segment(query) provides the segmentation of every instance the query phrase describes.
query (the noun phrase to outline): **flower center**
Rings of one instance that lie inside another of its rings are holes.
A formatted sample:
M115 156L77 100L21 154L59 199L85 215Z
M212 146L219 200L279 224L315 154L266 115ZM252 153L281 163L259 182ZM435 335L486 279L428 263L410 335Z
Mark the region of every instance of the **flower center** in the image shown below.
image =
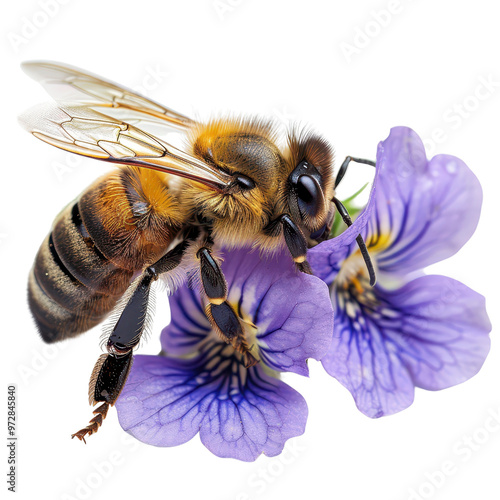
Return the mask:
M342 264L334 283L337 289L342 289L346 290L352 288L359 294L362 294L365 290L367 285L369 289L369 277L367 268L360 251L358 250L347 258ZM372 260L375 267L377 263Z
M357 334L368 340L370 336L367 324L370 318L377 315L377 311L381 305L376 294L370 285L369 280L364 270L358 271L358 273L345 278L343 282L332 287L331 292L332 302L336 311L337 317L342 318L344 323L349 325L350 331Z
M355 295L362 295L366 289L370 289L368 271L360 250L357 250L347 258L342 264L334 283L338 289L344 288L345 290L353 288ZM368 250L376 273L378 272L377 261L376 256L390 245L391 235L387 233L385 234L373 234L367 239L366 244Z
M343 262L336 278L331 288L331 292L332 302L337 304L339 312L346 315L353 331L361 332L365 330L364 328L366 321L365 315L368 313L369 315L376 314L380 304L376 294L370 285L369 274L365 263L360 251L358 249ZM376 273L378 272L376 254L384 248L387 238L371 238L368 247Z
M197 384L205 384L218 379L219 389L218 399L221 400L227 399L232 396L240 394L241 390L241 386L246 384L247 374L247 370L241 362L239 355L235 357L236 352L230 345L226 345L219 343L212 343L206 345L202 352L204 362L202 363L203 369L199 371L195 379Z

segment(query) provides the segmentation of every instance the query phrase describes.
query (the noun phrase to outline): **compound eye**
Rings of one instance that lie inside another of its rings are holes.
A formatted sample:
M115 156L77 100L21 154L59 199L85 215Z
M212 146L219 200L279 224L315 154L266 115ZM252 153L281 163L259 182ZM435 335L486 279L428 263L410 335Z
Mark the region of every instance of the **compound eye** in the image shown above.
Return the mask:
M312 216L316 215L318 208L318 203L320 199L320 195L321 189L316 180L311 176L306 174L301 176L297 179L296 186L296 194L297 194L299 210L303 216L307 215Z

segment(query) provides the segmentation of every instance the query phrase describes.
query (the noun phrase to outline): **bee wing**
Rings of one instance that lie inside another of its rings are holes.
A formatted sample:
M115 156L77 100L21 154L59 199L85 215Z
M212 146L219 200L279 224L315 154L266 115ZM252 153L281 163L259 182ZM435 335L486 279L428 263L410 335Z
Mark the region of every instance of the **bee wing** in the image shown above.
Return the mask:
M130 124L115 119L88 107L62 103L49 103L36 106L19 117L22 126L40 140L64 150L85 156L111 162L153 169L194 180L217 190L223 190L231 181L231 177L194 157Z
M127 88L92 74L71 66L48 61L26 61L21 66L26 74L41 84L52 98L58 101L70 102L90 107L107 108L99 110L103 113L130 124L139 125L143 122L151 122L179 129L186 129L196 124L193 120L171 109L165 107Z

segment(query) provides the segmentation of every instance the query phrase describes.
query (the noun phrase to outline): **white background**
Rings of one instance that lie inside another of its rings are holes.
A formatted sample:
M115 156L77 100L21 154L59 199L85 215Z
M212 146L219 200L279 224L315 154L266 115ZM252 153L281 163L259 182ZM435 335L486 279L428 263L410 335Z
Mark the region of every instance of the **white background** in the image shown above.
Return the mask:
M276 458L261 457L253 464L215 457L202 446L198 437L177 448L156 448L139 444L121 430L113 409L100 432L85 445L68 437L88 421L87 381L99 352L99 328L49 351L37 336L26 305L26 278L34 256L58 211L108 167L96 161L76 158L36 141L18 127L15 117L29 106L48 99L41 88L19 70L21 60L50 59L70 63L135 88L181 112L203 118L222 112L249 113L309 123L333 142L339 160L348 154L374 158L377 145L395 124L411 126L426 140L430 154L451 153L463 159L479 177L484 189L483 214L475 236L456 256L433 267L432 271L452 276L485 295L492 324L498 323L498 226L500 81L498 12L491 1L458 2L451 0L378 0L347 2L238 0L148 1L45 0L51 15L44 14L43 0L4 3L2 17L2 186L0 232L2 335L3 397L5 407L7 383L18 384L18 499L116 498L233 499L371 498L376 500L500 498L500 422L492 428L490 414L500 414L500 349L494 332L491 352L481 372L468 383L442 392L417 391L414 406L395 416L372 421L358 412L349 393L324 373L318 362L311 362L311 379L285 375L285 379L306 397L310 411L306 433L287 444L287 452ZM159 348L158 333L169 317L163 296L154 336L141 352L156 353ZM356 165L352 189L362 184L365 171ZM482 79L495 82L490 91L479 89L480 100L474 97ZM7 449L2 445L1 462L7 464ZM467 116L460 117L458 109L465 105Z

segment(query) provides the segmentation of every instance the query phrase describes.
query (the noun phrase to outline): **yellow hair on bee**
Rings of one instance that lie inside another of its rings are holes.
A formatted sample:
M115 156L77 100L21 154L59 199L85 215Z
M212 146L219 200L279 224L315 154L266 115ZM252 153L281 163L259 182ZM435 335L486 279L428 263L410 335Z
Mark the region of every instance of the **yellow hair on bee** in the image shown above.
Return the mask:
M106 257L125 269L137 270L159 258L180 228L185 218L175 195L168 190L166 175L153 171L135 167L127 167L109 173L97 181L83 194L79 203L83 211L83 220L88 229L95 234L103 234L99 240L99 248Z
M209 123L197 125L192 129L190 137L190 148L193 154L214 168L236 177L243 176L255 184L254 188L247 190L239 188L235 181L234 188L223 194L193 181L184 180L178 196L190 207L190 211L201 213L213 222L213 237L224 242L224 246L235 247L255 243L261 230L270 222L279 189L281 175L285 167L283 157L276 143L277 137L276 126L272 121L256 118L233 117L212 119Z
M206 123L200 123L191 129L188 139L194 154L199 155L211 147L215 140L222 137L229 137L242 134L247 135L257 135L266 138L269 142L276 143L278 138L277 126L275 122L267 118L255 117L232 116L228 117L217 117L212 119Z
M182 223L184 218L177 201L168 190L167 185L168 176L160 172L142 168L131 167L122 170L121 176L124 180L123 183L128 192L127 194L131 212L134 217L153 217L158 226L165 224L172 225L178 225ZM160 230L160 227L155 228Z

